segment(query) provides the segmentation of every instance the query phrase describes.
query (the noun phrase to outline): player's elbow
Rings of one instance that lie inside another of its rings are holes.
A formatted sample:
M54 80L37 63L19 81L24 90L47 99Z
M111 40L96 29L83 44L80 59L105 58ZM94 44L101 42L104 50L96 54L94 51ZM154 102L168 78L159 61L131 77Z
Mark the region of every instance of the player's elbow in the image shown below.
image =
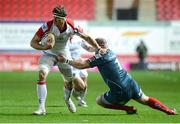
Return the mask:
M30 43L30 45L32 48L36 48L36 42L32 40Z
M30 43L30 45L32 48L36 48L38 46L41 39L36 35L32 38L32 39Z
M86 63L82 63L81 68L82 69L84 69L89 68L89 64L85 62Z
M83 65L79 68L81 69L85 69L88 68L84 65Z
M34 48L34 44L32 40L30 43L30 45L33 49Z

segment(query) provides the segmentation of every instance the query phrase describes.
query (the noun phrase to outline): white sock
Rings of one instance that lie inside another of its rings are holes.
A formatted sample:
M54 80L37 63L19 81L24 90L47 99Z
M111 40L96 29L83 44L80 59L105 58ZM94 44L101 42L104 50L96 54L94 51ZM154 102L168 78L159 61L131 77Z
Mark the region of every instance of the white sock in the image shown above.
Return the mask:
M70 99L71 94L72 90L70 90L64 87L64 100L67 101Z
M37 92L39 103L39 107L43 109L45 109L45 105L47 94L47 89L46 84L37 84Z

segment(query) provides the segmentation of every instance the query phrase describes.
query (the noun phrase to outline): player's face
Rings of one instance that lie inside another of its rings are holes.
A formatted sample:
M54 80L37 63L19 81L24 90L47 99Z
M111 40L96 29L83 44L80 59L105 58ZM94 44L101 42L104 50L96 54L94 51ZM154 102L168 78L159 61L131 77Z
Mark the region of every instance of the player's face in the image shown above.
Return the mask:
M59 18L55 17L55 21L56 25L60 28L63 28L65 23L65 18L61 17L63 18Z
M107 48L108 46L107 47L107 42L105 40L101 39L96 39L96 41L101 48Z

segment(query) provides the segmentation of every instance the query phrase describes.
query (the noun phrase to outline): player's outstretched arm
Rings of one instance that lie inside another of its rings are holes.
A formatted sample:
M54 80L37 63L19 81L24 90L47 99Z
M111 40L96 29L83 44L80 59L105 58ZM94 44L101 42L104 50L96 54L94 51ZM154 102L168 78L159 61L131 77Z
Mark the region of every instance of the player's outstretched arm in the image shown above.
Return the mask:
M75 34L79 36L86 41L91 45L97 49L97 50L100 49L101 49L101 48L93 38L86 34L82 32L77 32L79 31L75 30Z
M66 63L76 68L81 69L89 68L90 66L87 60L80 59L78 60L69 60L64 57L65 56L60 55L56 57L58 58L57 59L59 62Z
M87 43L83 41L81 44L81 47L87 51L90 52L96 52L98 50L96 49Z

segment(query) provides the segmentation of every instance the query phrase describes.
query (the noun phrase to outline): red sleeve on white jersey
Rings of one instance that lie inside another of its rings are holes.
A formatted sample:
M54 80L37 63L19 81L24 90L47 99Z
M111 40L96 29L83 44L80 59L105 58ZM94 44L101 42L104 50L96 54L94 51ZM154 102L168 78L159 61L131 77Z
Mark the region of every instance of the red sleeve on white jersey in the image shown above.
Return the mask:
M80 26L75 24L74 20L69 19L67 18L66 20L67 24L71 26L73 29L73 30L77 30L77 31L82 33L83 31L83 30Z
M50 31L51 27L53 23L53 20L49 21L45 23L40 27L36 33L37 36L41 38L45 35L43 34L45 34Z

